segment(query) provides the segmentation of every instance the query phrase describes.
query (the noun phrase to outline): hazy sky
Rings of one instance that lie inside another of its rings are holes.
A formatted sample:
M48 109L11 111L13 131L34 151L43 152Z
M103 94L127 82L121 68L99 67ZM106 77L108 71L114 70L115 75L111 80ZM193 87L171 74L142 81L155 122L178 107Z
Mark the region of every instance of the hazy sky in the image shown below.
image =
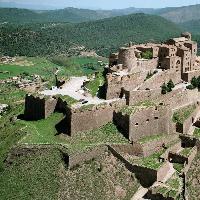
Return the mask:
M200 5L200 0L41 0L0 0L0 2L13 2L23 4L47 5L57 7L68 7L89 8L96 8L105 9L124 8L130 7L147 8L170 7L179 6L190 5L199 3Z

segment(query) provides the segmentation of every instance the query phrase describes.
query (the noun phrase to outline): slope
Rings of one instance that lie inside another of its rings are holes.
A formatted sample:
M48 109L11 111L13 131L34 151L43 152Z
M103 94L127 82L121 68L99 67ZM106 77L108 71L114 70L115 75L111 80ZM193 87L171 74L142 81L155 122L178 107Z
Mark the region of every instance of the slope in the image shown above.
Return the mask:
M120 46L129 41L133 41L134 43L138 43L152 41L162 41L178 35L181 31L176 25L158 16L142 14L135 14L124 16L111 18L92 22L88 22L77 24L56 23L42 24L34 24L18 26L13 26L3 25L0 30L0 50L1 54L16 55L14 54L32 56L56 54L62 53L66 54L71 47L84 45L87 49L94 49L98 54L108 56L108 53L116 49Z

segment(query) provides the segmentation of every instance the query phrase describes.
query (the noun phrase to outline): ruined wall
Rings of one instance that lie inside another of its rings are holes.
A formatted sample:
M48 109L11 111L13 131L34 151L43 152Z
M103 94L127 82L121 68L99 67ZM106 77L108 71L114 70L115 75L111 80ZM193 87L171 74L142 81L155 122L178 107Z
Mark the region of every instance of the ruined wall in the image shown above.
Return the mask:
M139 102L141 102L147 100L152 100L160 97L158 96L161 96L161 88L157 89L151 90L139 90L129 91L123 90L123 92L125 96L127 104L128 105L134 105Z
M181 74L180 72L168 71L162 71L164 72L160 72L156 74L152 77L144 82L144 84L139 88L142 90L144 90L148 88L149 89L156 89L160 88L163 83L166 83L170 81L168 80L172 80L175 83L173 84L177 84L181 82Z
M189 131L194 122L197 120L200 115L200 107L197 103L197 107L196 108L191 114L183 123L184 124L177 123L177 127L176 125L177 129L176 127L177 132L185 134L188 134Z
M200 76L200 70L192 70L194 71L190 71L182 74L182 79L187 82L191 82L192 78L195 77L196 77L196 78Z
M118 152L122 154L122 153L132 155L139 156L143 156L143 149L141 144L133 143L135 144L125 144L113 145L109 145L110 147L114 149Z
M163 145L166 146L172 142L177 140L178 139L178 135L173 134L169 134L171 135L162 138L158 140L151 141L141 145L143 150L143 156L146 157L147 157L157 152L158 152L163 149ZM135 145L135 144L136 143L132 144Z
M45 119L49 116L54 112L56 107L57 101L55 98L49 97L36 97L32 95L26 95L25 102L25 109L24 114L26 119L29 120L36 120Z
M70 135L72 136L78 132L90 131L91 130L95 129L112 121L113 119L113 114L114 108L106 105L105 107L101 107L95 106L91 107L91 109L88 108L88 109L81 110L81 109L72 110L71 113L71 120L70 125L71 123L71 131Z
M162 182L170 170L171 168L170 167L170 163L169 162L165 162L160 168L157 172L157 180L158 182Z
M132 90L134 89L141 84L142 84L146 77L148 73L149 72L143 72L139 73L136 73L124 76L120 76L109 74L106 77L106 97L107 101L109 99L119 98L122 92L122 88L124 88Z
M110 146L109 145L108 149L110 152L122 162L124 163L126 168L130 171L134 173L135 173L136 178L139 180L142 186L147 187L151 186L155 181L156 183L157 177L157 171L149 168L144 167L131 164L128 160L126 160L122 154Z
M171 130L170 131L171 128L170 123L172 114L168 107L164 106L160 106L158 107L151 107L139 110L132 115L130 116L129 131L129 137L130 141L137 141L137 140L146 136L156 135L163 134L169 134Z
M129 69L130 71L133 68L137 66L136 63L137 57L136 59L135 52L135 48L133 47L123 47L119 49L118 62L118 63L123 65L124 67Z
M138 59L137 62L137 67L136 71L140 72L141 71L148 71L152 73L154 72L154 71L158 66L158 58L154 58L150 59L146 60L148 59Z
M178 108L182 106L192 104L197 102L197 101L200 97L200 92L199 94L198 89L190 90L180 89L176 89L178 90L173 90L172 92L165 94L167 95L162 95L156 100L160 103L163 103L167 105L170 105L171 108L174 109Z

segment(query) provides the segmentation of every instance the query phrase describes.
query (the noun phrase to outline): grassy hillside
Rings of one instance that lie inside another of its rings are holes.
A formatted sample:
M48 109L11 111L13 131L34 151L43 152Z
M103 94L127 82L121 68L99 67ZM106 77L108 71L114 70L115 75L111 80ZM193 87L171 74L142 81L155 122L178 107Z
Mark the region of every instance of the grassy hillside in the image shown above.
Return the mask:
M182 31L174 24L158 16L142 14L134 14L125 16L117 17L91 22L87 22L78 24L58 23L50 24L52 23L44 24L32 24L17 26L2 25L0 32L0 53L11 55L23 55L32 56L67 53L71 47L84 45L87 48L96 50L98 54L108 56L109 53L125 43L132 41L136 43L151 41L161 41L176 36Z

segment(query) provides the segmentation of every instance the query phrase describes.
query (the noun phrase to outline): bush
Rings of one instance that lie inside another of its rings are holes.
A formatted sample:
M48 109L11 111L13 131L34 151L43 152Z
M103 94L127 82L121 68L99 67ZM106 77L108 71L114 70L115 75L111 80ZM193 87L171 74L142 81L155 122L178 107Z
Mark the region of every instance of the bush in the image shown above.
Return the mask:
M145 51L147 52L142 52L142 56L141 54L142 58L147 59L152 59L153 57L153 53L150 51Z
M168 89L165 83L161 86L162 91L161 89L161 93L163 94L166 94L168 90Z
M186 85L186 89L192 90L196 88L192 85L188 85L187 87Z

